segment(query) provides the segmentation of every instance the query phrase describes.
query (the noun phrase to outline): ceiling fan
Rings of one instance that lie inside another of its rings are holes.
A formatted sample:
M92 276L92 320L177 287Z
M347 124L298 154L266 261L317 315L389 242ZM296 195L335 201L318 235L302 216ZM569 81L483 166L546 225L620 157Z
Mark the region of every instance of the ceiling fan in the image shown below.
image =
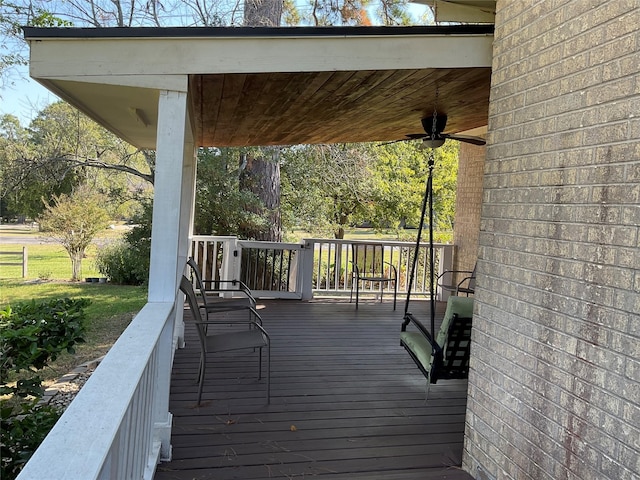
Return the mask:
M480 137L472 136L457 135L442 133L446 125L447 119L447 115L441 114L435 114L432 116L426 117L421 120L425 133L406 134L406 139L396 141L396 142L423 139L423 147L437 148L443 145L446 139L450 139L481 146L486 144L486 140Z

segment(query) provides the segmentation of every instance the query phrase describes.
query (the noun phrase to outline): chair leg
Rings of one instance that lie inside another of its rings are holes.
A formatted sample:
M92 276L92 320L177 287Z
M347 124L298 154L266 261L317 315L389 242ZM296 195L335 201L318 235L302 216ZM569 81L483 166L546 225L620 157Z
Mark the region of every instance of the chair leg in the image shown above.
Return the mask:
M394 312L396 309L397 290L397 280L394 280L394 290L393 307Z
M201 366L201 372L199 380L199 387L197 405L201 405L201 400L204 381L206 368L206 357L204 356L202 357Z
M266 385L267 391L266 395L267 397L267 405L270 404L270 342L267 346L267 362L266 360L267 366L266 364L267 370L267 387Z
M360 286L359 281L360 280L356 279L356 310L358 310L359 300L359 288Z
M352 301L353 295L354 281L355 277L352 275L351 283L350 294L350 299L349 303L353 302Z

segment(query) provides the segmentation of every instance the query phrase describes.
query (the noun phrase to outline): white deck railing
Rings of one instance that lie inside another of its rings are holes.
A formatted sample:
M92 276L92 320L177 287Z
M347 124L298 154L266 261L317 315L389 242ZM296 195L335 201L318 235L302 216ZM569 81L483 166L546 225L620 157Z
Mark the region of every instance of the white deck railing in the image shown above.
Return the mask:
M114 345L18 476L18 480L66 479L73 480L99 480L152 479L158 461L162 458L170 458L170 416L168 412L169 383L173 353L174 304L147 303Z
M193 236L191 253L202 266L204 279L240 279L248 285L256 297L297 298L309 299L314 295L350 295L352 283L352 244L377 244L384 249L385 260L396 267L398 274L398 294L406 294L416 245L411 242L365 240L305 239L299 244L242 241L235 237ZM424 244L419 247L412 292L417 295L428 295L430 291L429 268L429 246ZM454 245L435 244L435 270L437 274L452 269ZM379 285L365 283L361 288L361 294L380 294ZM393 285L386 284L384 293L393 291Z

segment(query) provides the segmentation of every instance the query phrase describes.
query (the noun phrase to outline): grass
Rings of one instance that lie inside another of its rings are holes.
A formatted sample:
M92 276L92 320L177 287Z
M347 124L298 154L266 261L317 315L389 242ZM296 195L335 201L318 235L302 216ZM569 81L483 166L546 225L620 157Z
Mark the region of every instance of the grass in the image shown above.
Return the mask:
M70 279L72 271L71 266L71 261L66 251L60 244L46 244L26 245L27 251L28 266L27 278L37 278L45 280L54 279ZM96 277L101 276L93 263L98 249L95 245L91 245L86 252L86 257L82 260L82 277ZM0 272L0 278L22 278L22 266L2 266ZM3 244L1 250L5 252L22 251L22 245L12 244ZM21 262L21 256L15 255L2 255L2 262L11 263L17 263Z

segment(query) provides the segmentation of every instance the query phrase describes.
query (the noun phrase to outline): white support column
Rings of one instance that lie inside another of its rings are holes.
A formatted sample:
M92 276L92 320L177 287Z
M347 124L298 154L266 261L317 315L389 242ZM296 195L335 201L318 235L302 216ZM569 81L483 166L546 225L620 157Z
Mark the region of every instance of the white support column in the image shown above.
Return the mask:
M185 173L185 157L186 143L191 142L190 125L187 120L187 92L161 91L159 101L158 128L156 150L156 167L154 187L154 198L149 287L149 302L174 302L177 289L178 272L182 273L183 265L179 265L179 253L181 216L184 212L182 207L183 199L183 185Z
M445 247L440 249L441 255L438 265L438 271L436 274L437 278L446 271L454 270L454 260L455 246L448 247ZM446 302L451 295L451 291L443 291L442 289L438 289L437 296L437 300ZM450 272L442 276L441 281L444 284L450 285L453 281L453 276Z
M187 93L176 91L161 91L159 98L153 214L149 287L148 302L171 303L176 304L173 322L169 322L164 330L158 353L157 385L153 403L154 433L156 440L161 443L160 458L164 460L171 460L171 446L170 442L172 418L169 408L169 396L170 380L174 349L175 316L179 316L181 323L182 296L178 294L178 279L184 268L191 203L185 201L194 185L195 170L193 137L188 116Z

